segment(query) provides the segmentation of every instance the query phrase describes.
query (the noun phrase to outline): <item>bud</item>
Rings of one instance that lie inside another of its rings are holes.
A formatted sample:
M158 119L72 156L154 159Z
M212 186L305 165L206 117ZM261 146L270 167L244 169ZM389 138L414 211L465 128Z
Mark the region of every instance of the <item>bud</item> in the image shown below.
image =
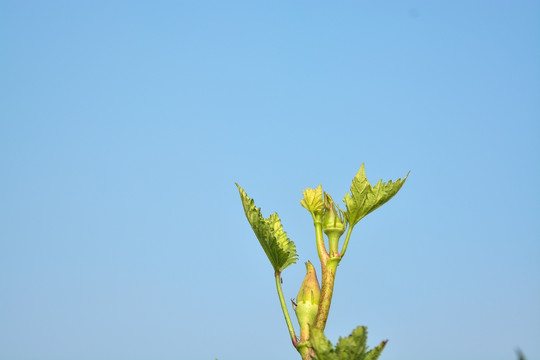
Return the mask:
M344 232L346 228L346 224L344 220L344 215L342 210L337 207L330 195L324 193L325 210L322 221L323 232L327 235L329 242L329 247L331 256L338 256L338 245L339 239Z
M309 327L314 323L318 310L320 298L320 287L317 278L314 266L308 261L306 264L306 275L296 299L296 305L295 310L300 326L300 342L309 340Z

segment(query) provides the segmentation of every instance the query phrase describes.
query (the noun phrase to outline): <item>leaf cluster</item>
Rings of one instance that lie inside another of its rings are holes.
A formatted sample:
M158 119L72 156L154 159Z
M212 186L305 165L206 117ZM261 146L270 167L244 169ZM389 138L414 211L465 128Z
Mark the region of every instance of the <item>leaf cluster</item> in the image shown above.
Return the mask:
M255 207L254 200L249 198L245 191L237 184L245 213L248 220L257 238L276 272L280 272L297 261L298 257L295 244L288 238L287 234L283 229L280 218L276 212L267 218L263 218L260 208Z
M339 338L337 345L334 347L331 342L327 339L322 331L313 327L310 330L310 342L314 351L316 360L377 360L385 346L387 341L383 341L376 347L369 350L366 345L367 339L367 328L360 326L353 330L352 334L344 338Z
M304 198L300 201L302 206L310 212L315 220L319 220L328 212L336 212L336 206L339 213L344 215L347 222L352 227L358 223L361 219L387 202L399 191L406 180L408 175L394 182L390 180L386 182L379 180L376 185L372 187L365 174L364 164L362 164L352 182L350 193L347 193L343 199L346 206L346 211L342 212L329 195L323 191L321 185L314 189L306 188L303 192Z

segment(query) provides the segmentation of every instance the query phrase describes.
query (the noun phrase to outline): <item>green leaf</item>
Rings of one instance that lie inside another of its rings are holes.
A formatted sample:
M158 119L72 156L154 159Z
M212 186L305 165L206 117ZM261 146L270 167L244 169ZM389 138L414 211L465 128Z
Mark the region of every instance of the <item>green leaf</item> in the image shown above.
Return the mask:
M334 349L332 345L321 330L315 328L311 328L310 335L310 342L316 356L316 360L376 360L382 351L386 343L386 341L381 342L378 346L373 349L366 352L367 348L366 344L367 338L367 328L360 326L353 330L353 332L347 338L339 338L338 343Z
M305 208L312 214L313 218L320 221L322 215L324 211L324 207L323 196L322 185L319 185L316 189L306 188L303 192L304 198L300 201L301 205Z
M351 185L350 192L346 194L343 200L345 202L347 210L345 214L347 220L351 226L355 225L364 217L371 212L375 210L391 199L401 188L403 184L406 180L409 174L402 179L401 178L394 182L391 180L385 183L380 180L373 188L365 176L364 164L362 164Z
M359 360L363 360L366 349L367 333L367 329L364 327L358 327L353 330L352 334L345 338L340 338L336 347L336 351L338 354L340 360L342 359Z
M260 208L256 207L253 199L250 199L242 188L237 184L245 213L248 220L263 249L268 257L275 271L280 272L290 265L296 262L298 258L295 245L287 236L286 232L284 231L280 220L277 213L272 214L266 219L262 216Z
M309 340L314 351L316 360L337 360L339 359L333 348L332 343L327 339L322 331L312 326L310 329L310 340Z
M365 357L365 360L377 360L384 348L387 342L387 340L383 341L377 346L369 351L368 352Z

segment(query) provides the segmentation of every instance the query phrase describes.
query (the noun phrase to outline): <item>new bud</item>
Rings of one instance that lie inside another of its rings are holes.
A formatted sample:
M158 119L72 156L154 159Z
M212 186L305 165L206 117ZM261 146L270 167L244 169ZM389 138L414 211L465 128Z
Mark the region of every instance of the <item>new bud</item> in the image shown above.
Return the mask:
M337 207L330 195L324 193L325 212L324 213L322 222L323 232L327 235L329 242L329 247L331 256L338 256L338 245L339 239L345 231L346 227L346 223L343 215L343 211Z
M306 275L296 299L296 305L295 310L300 326L300 342L309 340L309 327L314 323L318 310L320 298L320 288L314 267L309 260L306 264Z

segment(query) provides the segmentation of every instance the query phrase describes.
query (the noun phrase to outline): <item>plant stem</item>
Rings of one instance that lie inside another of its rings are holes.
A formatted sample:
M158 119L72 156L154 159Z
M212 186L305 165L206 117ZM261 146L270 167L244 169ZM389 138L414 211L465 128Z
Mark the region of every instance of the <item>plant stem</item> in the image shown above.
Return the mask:
M287 308L283 294L283 293L281 285L281 281L280 272L276 270L275 274L275 278L277 290L280 301L280 302L285 319L290 335L293 346L297 347L295 346L298 344L298 340L295 333Z
M329 255L332 257L340 256L339 252L338 251L338 247L340 234L332 233L327 233L329 245Z
M307 341L303 341L298 344L296 348L297 350L300 354L302 358L302 360L311 360L314 355L313 349L311 347L310 343Z
M326 264L326 262L329 256L325 246L322 227L322 223L319 221L315 220L314 223L315 230L316 236L316 242L318 255L320 260L321 264Z
M349 226L348 230L347 231L346 238L345 238L341 253L340 252L341 257L343 257L346 251L350 237L352 232L353 226Z
M333 292L334 283L337 267L342 257L332 257L328 258L326 262L322 264L322 279L321 296L319 305L319 309L315 320L314 327L322 331L323 331L326 325L327 320L331 303Z

